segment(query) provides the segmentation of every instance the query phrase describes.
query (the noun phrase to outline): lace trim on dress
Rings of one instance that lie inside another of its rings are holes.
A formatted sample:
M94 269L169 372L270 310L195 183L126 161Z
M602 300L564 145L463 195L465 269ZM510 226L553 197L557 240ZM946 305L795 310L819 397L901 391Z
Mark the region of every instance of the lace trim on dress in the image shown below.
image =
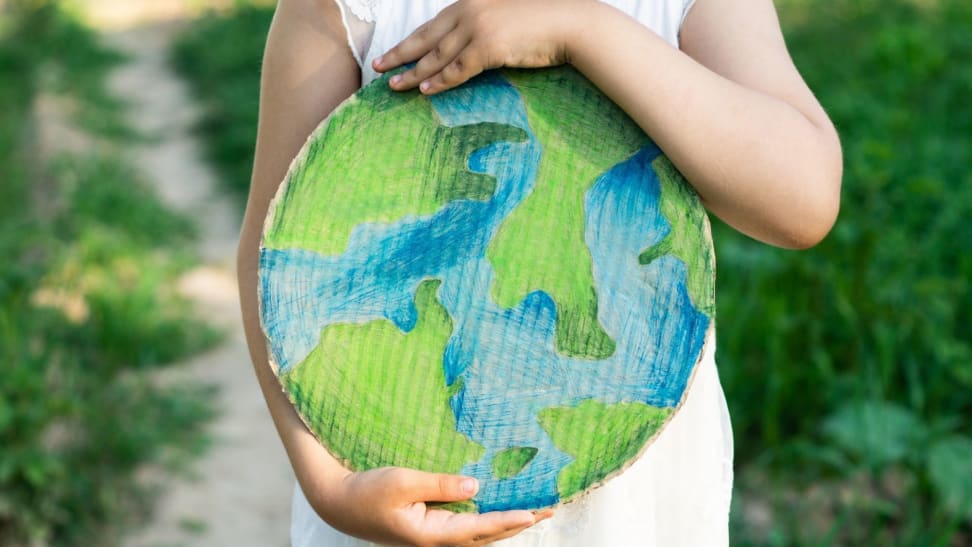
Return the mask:
M342 23L346 32L347 42L354 58L359 67L363 67L365 58L370 44L375 24L375 12L379 0L335 0L341 14Z
M374 22L376 9L379 0L342 0L355 17L367 22Z

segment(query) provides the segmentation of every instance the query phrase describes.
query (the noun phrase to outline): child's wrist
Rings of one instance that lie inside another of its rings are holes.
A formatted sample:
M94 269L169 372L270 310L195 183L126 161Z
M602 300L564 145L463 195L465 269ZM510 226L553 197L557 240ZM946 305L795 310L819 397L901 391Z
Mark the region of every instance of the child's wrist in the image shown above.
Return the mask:
M623 13L615 9L611 6L599 0L583 2L578 2L569 9L569 14L564 25L561 36L566 63L572 63L589 48L594 46L598 41L597 36L604 28L609 28L611 18Z

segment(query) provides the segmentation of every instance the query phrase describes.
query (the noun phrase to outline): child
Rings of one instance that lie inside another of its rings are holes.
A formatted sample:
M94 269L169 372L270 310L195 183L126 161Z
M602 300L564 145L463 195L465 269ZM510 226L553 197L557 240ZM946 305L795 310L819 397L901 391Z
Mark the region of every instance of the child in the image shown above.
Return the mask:
M257 247L269 201L307 135L341 101L378 74L417 60L417 64L390 82L396 91L417 87L429 95L457 85L485 69L502 66L535 67L571 63L620 106L646 131L692 184L709 210L740 231L778 247L811 247L829 231L837 214L842 163L839 141L832 124L792 64L785 47L771 0L682 0L337 0L280 0L268 40L261 93L260 123L253 178L239 252L240 288L248 340L261 387L300 484L295 494L293 540L299 546L352 545L362 543L348 535L383 543L430 545L481 545L510 537L510 545L727 545L732 448L727 410L713 362L714 344L709 343L684 406L651 447L628 470L576 503L543 512L511 511L477 515L431 510L423 502L463 500L476 494L475 480L390 467L354 474L341 467L302 424L269 369L256 309Z

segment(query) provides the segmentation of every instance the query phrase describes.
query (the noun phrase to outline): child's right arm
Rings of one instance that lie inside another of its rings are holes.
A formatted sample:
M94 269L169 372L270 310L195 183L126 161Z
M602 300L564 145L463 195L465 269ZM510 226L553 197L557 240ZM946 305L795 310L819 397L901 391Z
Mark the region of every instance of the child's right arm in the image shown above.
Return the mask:
M268 363L264 337L259 324L257 297L258 250L264 219L271 200L290 163L312 130L330 111L359 87L360 73L348 47L338 9L332 0L280 0L270 31L263 64L259 124L252 181L238 250L238 272L242 311L248 344L259 384L299 482L312 507L332 526L347 533L376 542L424 545L480 545L515 534L552 513L533 514L524 510L483 514L458 514L426 508L425 501L457 501L471 498L476 489L463 489L463 477L428 473L399 468L384 468L355 474L341 466L304 425L283 392Z

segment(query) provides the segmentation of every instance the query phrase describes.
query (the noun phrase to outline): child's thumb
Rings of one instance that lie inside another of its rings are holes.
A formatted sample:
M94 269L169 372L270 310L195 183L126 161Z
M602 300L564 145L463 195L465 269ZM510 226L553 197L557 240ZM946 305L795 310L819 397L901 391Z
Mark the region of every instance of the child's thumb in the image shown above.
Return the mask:
M465 500L471 498L478 490L478 481L474 478L448 474L432 473L414 470L405 470L399 476L399 492L406 498L414 502L448 502Z

